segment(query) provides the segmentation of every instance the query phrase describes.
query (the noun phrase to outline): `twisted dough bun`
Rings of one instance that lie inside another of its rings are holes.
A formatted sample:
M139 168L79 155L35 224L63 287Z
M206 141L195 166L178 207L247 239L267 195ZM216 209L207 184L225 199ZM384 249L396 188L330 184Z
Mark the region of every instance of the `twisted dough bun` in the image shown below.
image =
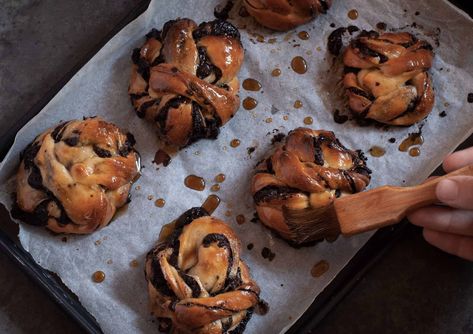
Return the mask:
M411 125L425 118L432 110L434 103L434 93L430 76L426 71L432 66L433 56L432 46L425 41L421 40L406 32L396 33L384 33L380 35L375 31L368 32L364 31L347 47L343 58L346 69L343 81L349 101L350 108L354 114L362 118L368 118L386 124L404 126Z
M167 22L161 31L153 30L148 34L146 43L139 49L134 50L132 59L134 64L132 70L129 92L132 103L138 116L156 123L158 127L158 132L162 139L169 144L184 147L202 138L215 139L218 135L220 126L224 125L235 114L239 107L239 83L237 75L243 61L244 52L238 30L228 22L220 20L202 23L198 27L194 21L186 18Z
M292 241L282 210L284 206L291 209L304 209L308 207L316 208L328 205L337 197L344 194L350 194L362 191L369 184L371 171L366 166L364 157L361 151L351 151L344 147L335 136L333 132L303 128L297 128L289 133L283 142L277 143L274 151L257 165L256 172L253 177L251 190L256 205L256 209L261 222L275 231L286 240Z
M14 217L34 225L44 225L53 232L64 233L87 234L107 225L111 220L117 209L128 202L130 186L140 170L139 155L134 149L135 140L130 133L124 134L119 128L99 118L87 118L82 121L76 120L65 122L44 132L25 148L20 157L21 161L17 176L17 209L12 212Z
M148 285L152 313L159 318L172 319L172 333L220 333L237 334L243 332L255 306L259 301L259 288L250 277L249 270L240 258L240 242L231 228L221 221L212 217L202 208L192 208L178 218L170 235L165 237L160 236L160 242L147 254L145 272Z
M243 3L249 14L255 18L261 25L274 30L282 31L286 31L308 22L320 14L326 14L332 3L332 0L248 0L244 0Z

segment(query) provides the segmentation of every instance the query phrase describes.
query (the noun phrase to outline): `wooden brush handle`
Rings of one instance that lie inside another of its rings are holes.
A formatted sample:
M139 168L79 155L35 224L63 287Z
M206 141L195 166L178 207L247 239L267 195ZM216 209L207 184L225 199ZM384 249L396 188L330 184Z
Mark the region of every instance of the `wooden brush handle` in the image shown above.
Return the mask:
M421 207L436 203L438 200L436 194L436 186L440 181L453 176L473 176L473 165L462 168L440 177L434 178L420 185L409 187L403 187L385 186L364 192L340 198L334 202L335 209L342 234L350 235L359 233L398 223L410 212Z

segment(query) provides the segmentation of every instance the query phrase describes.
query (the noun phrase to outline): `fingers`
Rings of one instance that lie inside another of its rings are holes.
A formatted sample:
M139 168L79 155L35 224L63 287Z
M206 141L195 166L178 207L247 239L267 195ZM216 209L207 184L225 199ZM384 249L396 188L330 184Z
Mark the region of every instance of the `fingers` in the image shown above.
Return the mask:
M444 207L431 206L420 209L408 215L408 219L414 224L423 227L440 232L469 236L473 237L473 211L455 209Z
M464 209L473 209L473 177L469 176L455 176L439 182L436 188L436 195L439 200L443 203L455 208Z
M444 251L449 253L463 258L470 261L473 261L473 238L465 236L459 236L459 235L440 232L428 229L424 229L424 237L426 241Z
M469 165L473 164L473 147L470 147L470 148L456 152L453 153L444 159L443 165L443 169L448 173L463 167Z

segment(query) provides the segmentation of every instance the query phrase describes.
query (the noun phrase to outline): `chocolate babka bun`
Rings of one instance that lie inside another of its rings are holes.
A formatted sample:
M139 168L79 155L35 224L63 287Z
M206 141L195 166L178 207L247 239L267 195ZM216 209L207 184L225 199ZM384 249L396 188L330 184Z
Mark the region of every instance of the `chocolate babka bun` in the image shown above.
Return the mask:
M167 227L167 233L162 233L156 246L147 254L145 271L150 299L151 311L160 321L160 328L166 327L168 333L220 333L237 334L243 332L252 315L253 309L259 301L259 288L250 276L249 270L240 257L241 246L238 238L231 228L223 222L209 215L203 208L192 208L179 217L173 224L172 228Z
M243 0L243 4L250 15L254 17L257 22L266 27L274 30L281 31L289 30L306 23L313 19L320 14L326 14L332 4L332 0Z
M12 212L13 216L29 224L43 226L57 233L87 234L107 225L117 210L129 201L130 188L140 169L139 155L134 149L135 140L132 134L123 132L114 125L97 117L65 122L42 133L20 153L20 164L17 175L16 205Z
M410 33L404 32L379 34L373 31L363 31L349 44L344 53L343 60L345 67L345 72L343 81L351 111L356 117L371 119L381 123L392 125L405 126L411 125L424 119L432 110L434 103L434 92L430 75L427 71L431 68L434 55L432 46L428 42L418 39Z
M251 189L258 216L262 223L276 232L283 238L289 241L297 243L291 237L283 212L283 207L301 211L309 207L316 208L330 205L335 198L347 194L352 194L364 190L369 183L371 171L366 165L364 156L361 151L352 151L343 146L335 136L333 132L321 130L313 130L306 128L297 128L289 133L281 142L277 142L272 152L257 165L255 174L252 179Z
M146 42L142 47L134 50L132 58L133 64L129 92L131 101L138 116L153 122L157 125L159 135L167 144L184 147L202 138L214 139L218 136L220 127L230 120L239 108L239 82L237 76L243 61L244 53L238 30L227 21L219 20L201 23L198 27L195 22L189 19L178 19L166 23L161 31L154 29L146 35Z

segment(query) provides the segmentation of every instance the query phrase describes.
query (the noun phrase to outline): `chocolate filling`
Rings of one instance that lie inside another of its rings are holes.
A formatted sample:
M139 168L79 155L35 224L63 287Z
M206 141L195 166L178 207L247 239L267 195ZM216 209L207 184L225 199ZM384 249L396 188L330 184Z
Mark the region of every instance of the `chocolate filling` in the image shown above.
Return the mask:
M170 108L177 109L183 103L189 103L190 101L189 99L183 96L178 96L176 97L171 99L167 101L165 105L163 107L155 117L155 120L158 124L160 128L162 134L166 135L166 122L169 110Z
M145 35L147 40L148 39L153 38L159 41L162 41L161 34L162 33L158 30L154 28L152 30Z
M229 334L239 334L243 333L249 320L250 320L253 313L253 309L252 308L247 310L246 317L240 321L240 323L232 330L227 333Z
M322 14L326 14L328 10L330 7L327 1L325 0L319 0L320 5L322 10L321 12Z
M318 136L313 138L314 152L314 163L318 165L323 166L324 165L324 161L323 152L321 147L321 143L324 141L319 139L321 136Z
M192 296L193 298L197 298L200 296L201 290L201 289L197 281L192 277L181 271L179 273L180 276L183 280L189 287L192 291Z
M54 140L56 143L60 141L61 141L62 136L66 126L69 122L64 122L60 124L52 131L51 136Z
M222 71L212 63L208 57L207 52L205 47L199 46L198 49L199 63L197 69L196 74L200 79L204 79L206 78L213 73L215 77L214 81L210 83L214 84L220 80L222 76Z
M101 148L97 145L94 144L93 146L93 150L99 157L104 158L108 158L112 157L112 153L109 151L105 149Z
M294 194L301 193L301 191L297 189L291 187L283 186L278 186L270 185L261 189L255 193L253 197L255 202L257 205L263 202L268 202L275 199L285 200Z
M350 87L346 90L354 94L364 97L369 100L372 101L376 100L375 99L375 98L372 94L365 91L356 87Z
M342 37L347 31L350 35L354 32L359 31L359 28L355 26L349 26L347 27L341 27L336 29L329 35L328 40L328 44L327 44L329 52L333 55L336 56L340 55L341 50L343 46L343 42Z
M152 273L149 278L150 281L155 288L162 294L166 296L172 297L176 297L175 293L170 289L162 271L160 264L156 256L155 257L152 251L148 255L151 259L151 263Z
M145 81L148 81L150 76L150 71L148 62L145 59L141 58L141 54L140 53L141 49L136 47L133 51L132 56L132 60L135 65L137 65L137 72L142 76Z
M237 28L227 21L218 19L213 21L201 23L198 27L193 33L193 38L197 41L206 36L212 35L213 36L223 36L236 39L240 42L240 34Z

